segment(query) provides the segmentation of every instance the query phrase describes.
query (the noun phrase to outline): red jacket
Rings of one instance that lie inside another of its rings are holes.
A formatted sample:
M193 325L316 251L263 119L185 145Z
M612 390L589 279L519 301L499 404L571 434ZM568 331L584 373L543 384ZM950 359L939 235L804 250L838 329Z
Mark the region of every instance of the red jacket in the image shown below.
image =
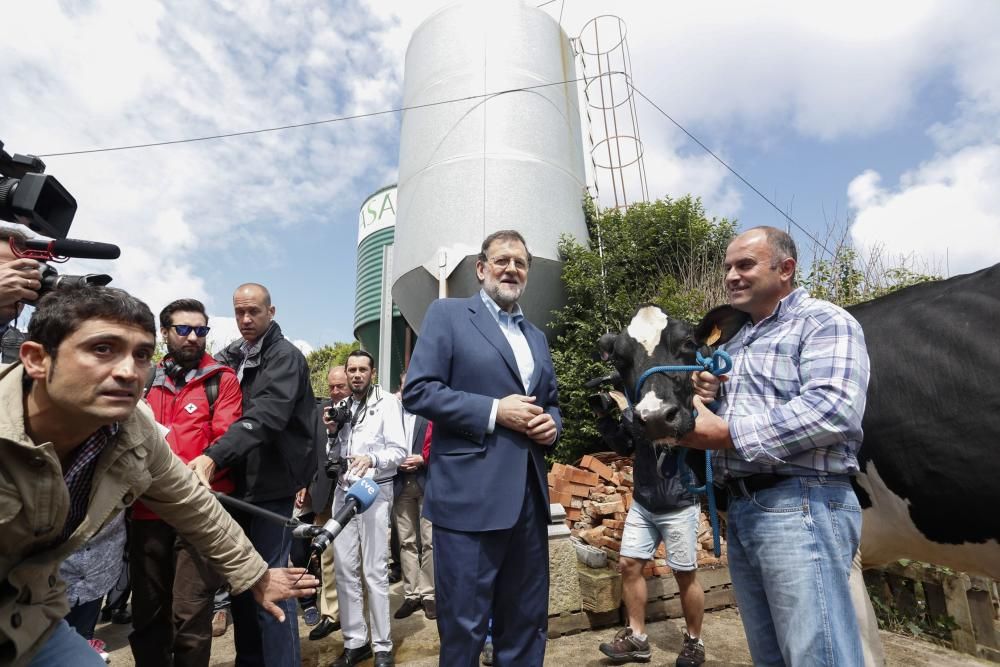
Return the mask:
M166 376L161 364L157 366L153 382L146 398L158 423L168 429L166 439L172 450L185 464L198 456L226 432L230 425L242 416L242 394L239 382L234 371L205 354L199 365L197 375L178 390L172 379ZM212 485L213 490L230 494L236 487L227 469L216 473ZM206 380L214 375L219 375L218 395L214 403L210 415L205 387ZM160 518L137 501L133 506L133 519L147 520Z

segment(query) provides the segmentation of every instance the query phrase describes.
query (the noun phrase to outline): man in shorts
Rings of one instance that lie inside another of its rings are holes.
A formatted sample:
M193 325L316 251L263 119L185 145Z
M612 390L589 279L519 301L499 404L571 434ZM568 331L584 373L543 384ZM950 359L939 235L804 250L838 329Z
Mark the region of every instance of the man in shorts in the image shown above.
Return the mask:
M677 583L686 627L680 652L676 661L677 667L696 667L705 661L705 648L700 636L704 612L704 591L696 580L697 558L697 541L700 507L679 473L679 450L675 448L655 447L632 426L632 408L625 408L620 423L606 410L598 411L598 425L605 442L622 455L634 455L633 477L635 486L632 504L627 516L622 539L618 568L621 573L628 624L616 634L613 641L600 644L600 650L615 663L650 661L652 652L645 630L645 609L648 591L642 568L654 557L660 543L664 543L666 560Z

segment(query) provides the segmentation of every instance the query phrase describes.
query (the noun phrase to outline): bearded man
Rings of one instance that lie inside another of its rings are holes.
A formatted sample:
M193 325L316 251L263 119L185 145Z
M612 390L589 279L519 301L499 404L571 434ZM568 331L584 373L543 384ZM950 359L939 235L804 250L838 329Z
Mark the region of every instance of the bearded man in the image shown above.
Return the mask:
M137 667L208 667L211 652L213 597L223 581L176 531L140 502L133 507L129 563L132 584L133 630L129 638ZM146 398L157 422L167 429L166 439L174 453L187 464L225 433L242 413L242 395L236 373L207 354L208 317L202 302L192 299L179 299L166 306L159 315L160 331L168 352L156 368ZM228 494L235 488L227 470L212 481L213 490Z
M526 286L532 257L521 234L511 229L490 234L484 241L475 266L482 290L467 299L441 299L431 304L425 316L402 394L404 408L434 423L423 512L433 525L434 572L442 573L435 582L441 665L473 667L478 664L491 614L494 654L497 665L542 666L547 632L548 578L547 526L550 520L544 454L557 440L561 427L556 378L545 334L525 319L518 302Z

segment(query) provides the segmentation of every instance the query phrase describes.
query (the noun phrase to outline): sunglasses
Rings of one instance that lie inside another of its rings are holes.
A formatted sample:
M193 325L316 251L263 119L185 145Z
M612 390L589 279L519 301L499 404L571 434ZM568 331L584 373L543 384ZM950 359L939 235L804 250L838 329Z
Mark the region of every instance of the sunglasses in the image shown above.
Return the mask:
M185 337L189 335L193 330L197 337L201 338L206 336L210 330L209 326L176 325L175 325L171 325L178 335Z

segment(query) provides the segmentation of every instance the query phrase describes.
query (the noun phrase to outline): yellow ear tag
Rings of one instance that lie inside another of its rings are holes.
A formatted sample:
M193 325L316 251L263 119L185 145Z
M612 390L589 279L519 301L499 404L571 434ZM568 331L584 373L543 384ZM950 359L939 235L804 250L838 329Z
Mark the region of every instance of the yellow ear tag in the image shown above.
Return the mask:
M711 333L704 343L707 345L712 346L721 338L722 332L718 325L713 325L713 329Z

